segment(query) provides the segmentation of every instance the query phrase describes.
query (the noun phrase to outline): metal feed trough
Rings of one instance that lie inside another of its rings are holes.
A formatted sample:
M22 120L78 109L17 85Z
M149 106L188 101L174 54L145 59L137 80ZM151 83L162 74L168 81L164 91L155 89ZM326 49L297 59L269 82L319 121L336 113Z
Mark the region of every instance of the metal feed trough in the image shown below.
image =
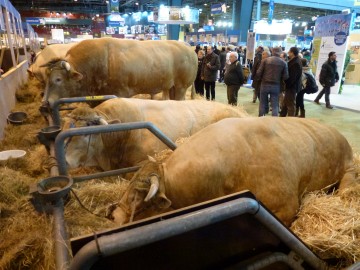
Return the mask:
M71 247L74 257L70 265L70 270L89 269L95 270L106 269L173 269L254 269L327 269L326 263L313 254L310 249L257 200L248 190L161 215L114 229L71 239Z
M73 183L91 179L104 177L138 170L138 167L125 168L72 178L68 176L64 148L64 140L74 136L147 128L172 150L177 146L150 122L137 122L93 127L75 128L50 136L39 133L39 139L48 148L50 155L57 163L50 170L51 177L44 179L31 188L32 200L36 209L41 212L52 213L54 217L54 225L55 257L56 269L194 269L327 269L326 263L322 261L308 249L308 247L263 206L250 192L242 192L185 208L114 229L100 232L70 240L67 235L64 217L64 203L69 197L69 192ZM55 109L41 108L44 117L53 116L48 118L49 126L60 125L59 104L100 99L92 97L61 99L55 105Z

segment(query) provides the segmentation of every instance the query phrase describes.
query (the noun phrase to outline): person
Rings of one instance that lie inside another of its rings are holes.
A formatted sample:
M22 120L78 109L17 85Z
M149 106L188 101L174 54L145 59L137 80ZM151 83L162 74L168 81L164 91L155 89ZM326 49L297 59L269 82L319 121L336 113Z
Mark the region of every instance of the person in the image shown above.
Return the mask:
M279 106L280 114L283 107L285 92L286 86L284 81L282 81L281 84L280 92L279 97ZM286 62L288 62L288 58L287 53L283 51L280 55L280 58L284 60Z
M262 59L258 65L257 63L257 67L253 68L252 75L253 76L253 82L252 87L254 87L253 99L253 103L256 103L256 99L258 98L260 102L260 89L261 81L259 81L255 79L254 78L256 78L256 73L258 69L260 66L262 60L267 58L271 56L271 52L267 50L264 50L261 55L261 59ZM266 109L267 113L269 110L268 106Z
M274 47L272 51L272 56L267 58L262 61L258 70L256 73L256 80L261 80L260 93L259 116L265 116L266 112L266 107L269 102L268 95L270 95L272 111L272 116L278 116L279 106L279 94L281 85L281 81L288 79L288 70L287 63L279 57L282 49L278 47Z
M198 51L201 50L201 46L198 44L197 44L195 49L195 53L198 54Z
M219 57L220 63L220 67L219 82L223 82L224 78L225 69L226 59L226 54L227 54L225 50L225 47L222 47Z
M253 89L254 87L253 94L253 104L254 102L255 104L258 97L260 101L259 94L260 96L260 81L256 81L255 76L256 72L260 66L262 58L262 54L264 50L262 46L258 46L258 47L256 50L254 60L251 71L253 81L252 84Z
M201 76L202 69L202 65L204 60L205 55L204 51L200 49L197 54L198 56L198 66L196 80L195 78L194 84L196 93L202 95L200 96L204 96L204 81Z
M300 116L298 117L305 118L305 114L304 99L305 90L307 79L306 75L303 73L306 73L310 75L310 76L314 76L311 69L308 67L308 63L307 59L303 58L301 60L303 72L302 77L302 89L296 96L296 107L295 116L298 116L300 110Z
M35 61L36 57L36 53L32 50L30 52L30 64L33 64Z
M211 46L207 47L207 55L206 55L202 65L202 79L204 80L206 95L206 99L209 100L215 100L215 84L217 77L217 72L220 67L220 63L219 56L217 55L213 52L213 48Z
M225 72L224 79L224 81L227 86L227 92L228 104L235 106L237 106L238 94L238 92L241 86L244 82L244 77L241 63L238 59L238 53L236 52L231 52L230 57L230 63L231 63L228 67Z
M283 101L282 108L280 115L282 117L286 117L286 115L291 116L295 116L296 99L296 95L301 89L302 67L301 61L299 57L298 58L299 50L297 47L290 47L288 54L289 59L288 64L288 72L289 76L287 80L285 80L286 87Z
M333 106L331 106L330 101L330 88L335 85L335 83L339 81L339 76L337 70L336 52L332 51L328 54L328 59L322 66L319 78L320 83L323 87L323 88L319 93L314 102L320 105L320 100L325 93L325 98L326 108L331 109L333 109Z

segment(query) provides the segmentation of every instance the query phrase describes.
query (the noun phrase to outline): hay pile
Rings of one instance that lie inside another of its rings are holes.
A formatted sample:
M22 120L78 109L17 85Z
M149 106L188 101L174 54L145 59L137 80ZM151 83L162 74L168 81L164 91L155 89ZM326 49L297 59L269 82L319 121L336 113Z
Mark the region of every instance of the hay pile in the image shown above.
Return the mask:
M39 144L36 135L41 128L48 126L39 112L40 101L39 88L35 80L30 80L28 85L19 90L17 94L18 102L14 110L25 111L29 117L23 125L19 126L9 125L5 131L5 138L0 145L0 150L22 149L28 152L23 159L12 159L0 162L0 269L55 269L52 229L52 217L36 212L30 201L29 186L37 183L43 179L49 177L49 162L46 148ZM324 259L337 259L338 265L347 266L360 259L359 223L360 217L359 201L360 185L339 194L326 195L320 192L310 194L306 197L298 218L291 227L299 237L312 248L314 252ZM118 202L127 186L129 181L116 177L111 177L98 180L87 181L72 186L76 196L71 193L69 202L65 206L65 218L67 225L67 230L70 237L75 237L114 227L113 223L105 217L110 204ZM99 168L85 168L71 171L71 175L82 175L92 173ZM154 157L159 161L163 161L171 154L171 150L164 150ZM182 138L176 141L177 146L182 144L187 138ZM360 159L357 155L356 160L358 168L360 163Z
M360 178L358 182L354 187L344 189L340 192L336 191L329 195L322 191L312 192L305 196L296 220L292 224L291 228L297 236L303 240L320 258L327 261L332 264L335 263L335 268L346 267L360 260ZM360 159L359 154L354 154L355 167L359 173Z

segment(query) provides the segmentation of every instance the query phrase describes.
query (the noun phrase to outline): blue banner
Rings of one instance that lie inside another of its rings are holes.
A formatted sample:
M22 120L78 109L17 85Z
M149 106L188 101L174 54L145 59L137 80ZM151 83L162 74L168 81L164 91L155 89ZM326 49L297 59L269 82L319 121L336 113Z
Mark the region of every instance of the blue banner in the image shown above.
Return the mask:
M219 3L211 5L211 14L217 14L226 13L226 4L222 3Z
M119 12L119 0L110 0L110 11L113 12Z
M27 17L26 19L26 23L30 24L31 25L43 25L45 24L45 20L42 18L31 17Z
M273 19L274 9L274 0L270 0L269 2L268 17L268 23L271 24Z

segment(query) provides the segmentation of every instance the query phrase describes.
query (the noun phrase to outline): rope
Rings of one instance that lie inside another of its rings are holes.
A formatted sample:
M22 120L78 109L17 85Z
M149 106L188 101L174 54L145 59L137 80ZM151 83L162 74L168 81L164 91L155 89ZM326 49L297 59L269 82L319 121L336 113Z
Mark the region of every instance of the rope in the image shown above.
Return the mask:
M78 202L81 207L85 210L91 214L92 214L98 217L104 218L106 216L99 215L91 211L82 204L84 203L82 203L77 195L73 189L71 188L70 190L74 196L75 198Z

